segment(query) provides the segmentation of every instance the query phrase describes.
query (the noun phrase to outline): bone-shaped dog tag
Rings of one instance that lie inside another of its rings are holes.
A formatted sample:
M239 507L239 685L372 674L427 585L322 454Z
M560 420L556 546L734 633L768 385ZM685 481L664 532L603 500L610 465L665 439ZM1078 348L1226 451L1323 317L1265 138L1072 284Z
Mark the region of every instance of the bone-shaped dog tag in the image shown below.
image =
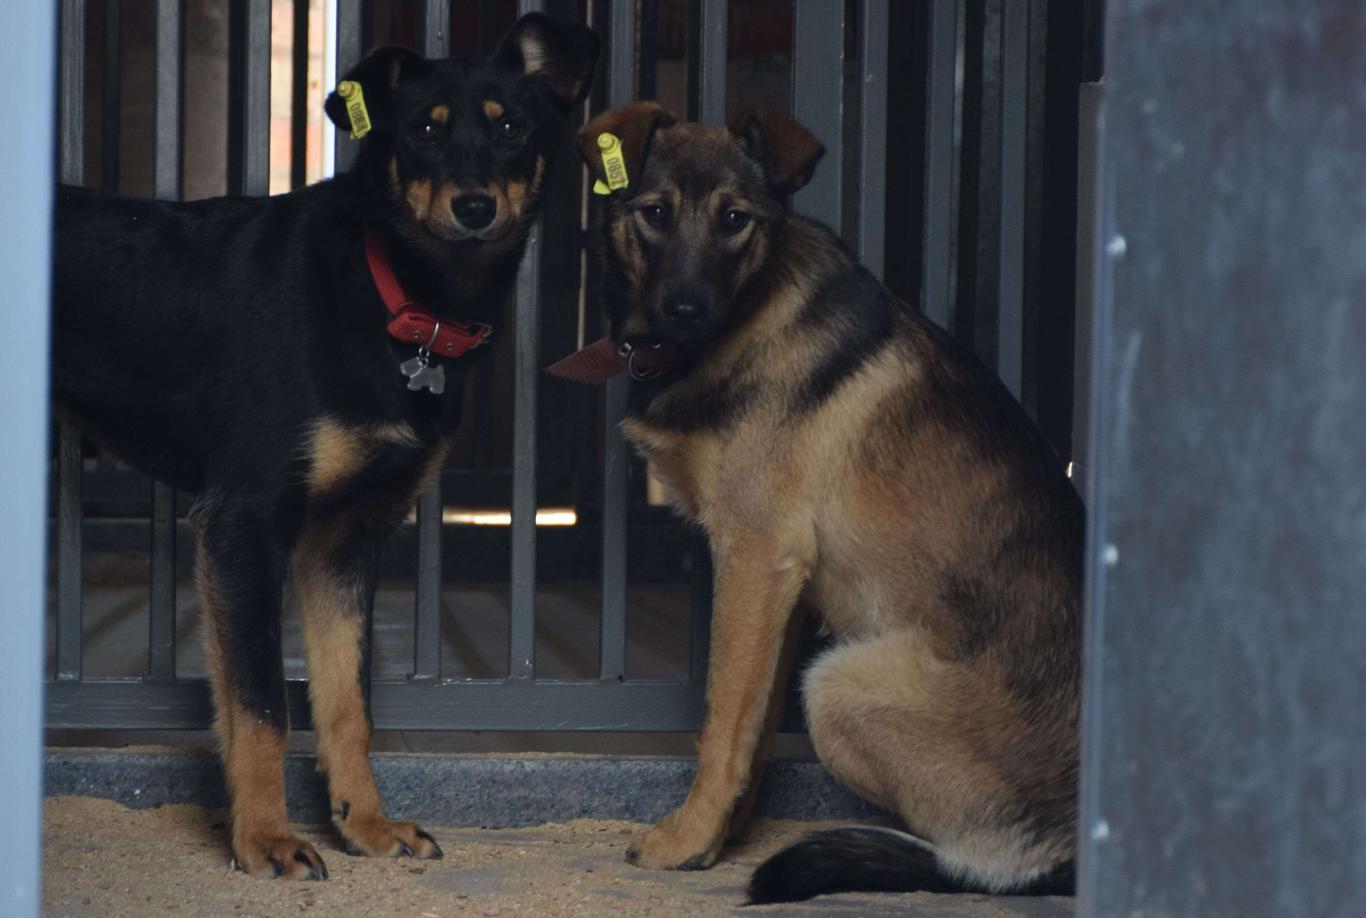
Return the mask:
M444 392L445 378L444 367L439 364L432 366L424 354L420 354L400 364L400 370L408 379L407 389L414 391L426 389L438 396Z

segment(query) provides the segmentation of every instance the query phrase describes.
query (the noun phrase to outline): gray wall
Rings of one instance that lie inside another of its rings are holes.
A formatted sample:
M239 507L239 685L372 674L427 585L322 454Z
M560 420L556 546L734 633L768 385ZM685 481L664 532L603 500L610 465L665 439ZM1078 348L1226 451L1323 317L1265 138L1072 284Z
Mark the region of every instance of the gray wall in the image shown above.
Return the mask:
M1093 564L1081 907L1089 915L1342 916L1366 914L1366 50L1366 9L1359 0L1290 4L1251 0L1109 0L1107 27L1105 159L1109 287L1099 314Z

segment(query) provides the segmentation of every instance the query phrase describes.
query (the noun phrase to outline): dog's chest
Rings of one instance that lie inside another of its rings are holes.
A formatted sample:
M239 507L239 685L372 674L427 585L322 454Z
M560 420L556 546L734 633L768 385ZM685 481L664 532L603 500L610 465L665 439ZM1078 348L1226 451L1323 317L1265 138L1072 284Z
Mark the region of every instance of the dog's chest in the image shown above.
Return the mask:
M664 485L672 505L694 521L702 519L706 507L716 494L721 457L721 450L714 437L694 434L681 434L663 430L636 419L629 419L621 425L626 439L641 456L651 463L653 476Z

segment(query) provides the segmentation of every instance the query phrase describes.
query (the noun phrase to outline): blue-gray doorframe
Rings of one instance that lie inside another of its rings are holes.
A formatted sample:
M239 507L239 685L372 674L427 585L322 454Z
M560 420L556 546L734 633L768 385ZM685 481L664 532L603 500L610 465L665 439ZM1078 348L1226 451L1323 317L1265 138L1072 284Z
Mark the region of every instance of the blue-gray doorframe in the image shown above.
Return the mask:
M1283 5L1254 0L1109 0L1104 127L1105 224L1092 417L1097 451L1093 459L1080 912L1087 915L1345 916L1366 914L1366 360L1366 54L1366 17L1358 0Z
M0 82L5 92L5 119L11 128L0 148L0 200L5 200L5 242L0 247L0 276L4 277L3 311L7 330L0 338L0 391L6 440L4 474L0 476L0 603L5 607L4 636L0 643L0 809L6 826L0 834L0 913L17 918L38 915L40 898L41 732L42 728L44 564L48 454L48 324L54 77L56 65L55 9L51 3L10 3L0 5Z

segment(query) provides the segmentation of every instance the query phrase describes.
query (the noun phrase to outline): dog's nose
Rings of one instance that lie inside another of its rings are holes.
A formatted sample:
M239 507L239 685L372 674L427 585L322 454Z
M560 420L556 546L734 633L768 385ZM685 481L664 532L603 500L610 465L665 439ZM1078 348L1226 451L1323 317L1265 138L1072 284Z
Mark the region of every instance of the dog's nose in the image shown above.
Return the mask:
M688 326L694 324L701 315L701 309L690 299L683 299L667 303L664 307L665 316L679 326Z
M452 211L458 222L470 230L479 230L488 226L493 220L496 213L496 203L492 197L482 194L464 194L456 197L452 202Z

